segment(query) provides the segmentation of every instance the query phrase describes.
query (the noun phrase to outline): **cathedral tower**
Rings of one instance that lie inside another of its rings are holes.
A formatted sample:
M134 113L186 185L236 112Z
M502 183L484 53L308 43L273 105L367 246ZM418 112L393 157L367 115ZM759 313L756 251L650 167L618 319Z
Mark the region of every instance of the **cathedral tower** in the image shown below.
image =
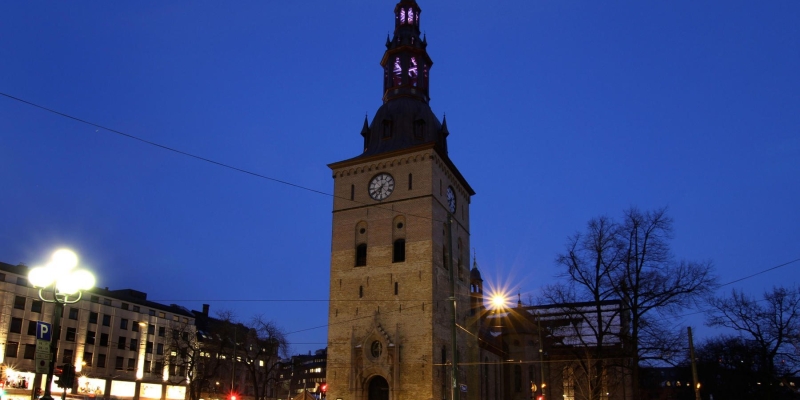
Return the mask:
M370 123L366 120L362 129L363 147L359 156L329 165L333 173L334 189L328 346L328 398L332 400L435 400L452 398L453 370L460 386L456 394L460 399L477 399L479 392L469 388L468 383L478 376L466 365L477 356L477 340L469 331L474 324L471 302L469 260L470 239L469 216L470 197L475 193L450 159L447 150L448 128L444 119L440 122L429 106L429 81L432 62L426 50L427 42L420 34L421 10L415 0L402 0L395 6L395 28L380 64L383 69L383 102ZM454 359L463 361L456 370L452 368Z

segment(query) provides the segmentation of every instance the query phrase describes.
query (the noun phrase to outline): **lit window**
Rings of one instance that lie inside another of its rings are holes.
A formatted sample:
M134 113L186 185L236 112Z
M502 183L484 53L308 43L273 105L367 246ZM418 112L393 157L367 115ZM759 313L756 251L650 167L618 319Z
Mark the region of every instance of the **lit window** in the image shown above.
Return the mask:
M406 13L405 9L401 9L400 12L400 20L401 24L405 24L406 22Z
M393 68L394 77L393 82L394 86L398 86L401 85L402 81L401 77L402 73L402 68L400 60L400 58L396 56Z
M410 62L409 70L408 73L411 83L412 86L417 86L417 77L418 75L417 62L415 57L411 57Z

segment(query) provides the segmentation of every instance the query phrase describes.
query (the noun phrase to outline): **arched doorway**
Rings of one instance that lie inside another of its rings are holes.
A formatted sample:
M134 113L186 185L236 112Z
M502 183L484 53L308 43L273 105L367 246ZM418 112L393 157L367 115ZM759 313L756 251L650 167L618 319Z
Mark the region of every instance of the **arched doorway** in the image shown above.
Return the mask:
M384 377L380 376L374 376L370 381L368 387L368 400L389 400L389 387L388 383Z

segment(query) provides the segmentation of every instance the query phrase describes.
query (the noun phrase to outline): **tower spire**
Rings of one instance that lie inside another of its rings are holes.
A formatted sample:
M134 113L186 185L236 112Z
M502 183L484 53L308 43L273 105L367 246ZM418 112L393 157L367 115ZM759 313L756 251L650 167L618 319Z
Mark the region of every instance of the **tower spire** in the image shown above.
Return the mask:
M433 63L426 52L427 42L420 35L420 18L421 10L415 0L401 0L395 7L395 27L392 39L387 41L387 49L381 61L381 65L384 70L384 103L399 97L413 97L425 102L429 102L428 83L428 74Z

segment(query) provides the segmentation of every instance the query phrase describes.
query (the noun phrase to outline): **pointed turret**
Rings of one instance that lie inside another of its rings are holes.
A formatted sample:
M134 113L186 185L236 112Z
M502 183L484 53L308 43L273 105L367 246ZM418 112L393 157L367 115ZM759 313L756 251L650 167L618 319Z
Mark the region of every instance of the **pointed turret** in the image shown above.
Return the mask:
M483 285L483 281L480 273L478 269L478 265L476 259L476 257L473 253L473 265L470 271L470 311L471 315L482 315L484 310Z
M365 152L368 147L370 138L370 130L368 121L368 117L369 116L365 115L365 118L361 133L361 134L364 139L364 148Z

